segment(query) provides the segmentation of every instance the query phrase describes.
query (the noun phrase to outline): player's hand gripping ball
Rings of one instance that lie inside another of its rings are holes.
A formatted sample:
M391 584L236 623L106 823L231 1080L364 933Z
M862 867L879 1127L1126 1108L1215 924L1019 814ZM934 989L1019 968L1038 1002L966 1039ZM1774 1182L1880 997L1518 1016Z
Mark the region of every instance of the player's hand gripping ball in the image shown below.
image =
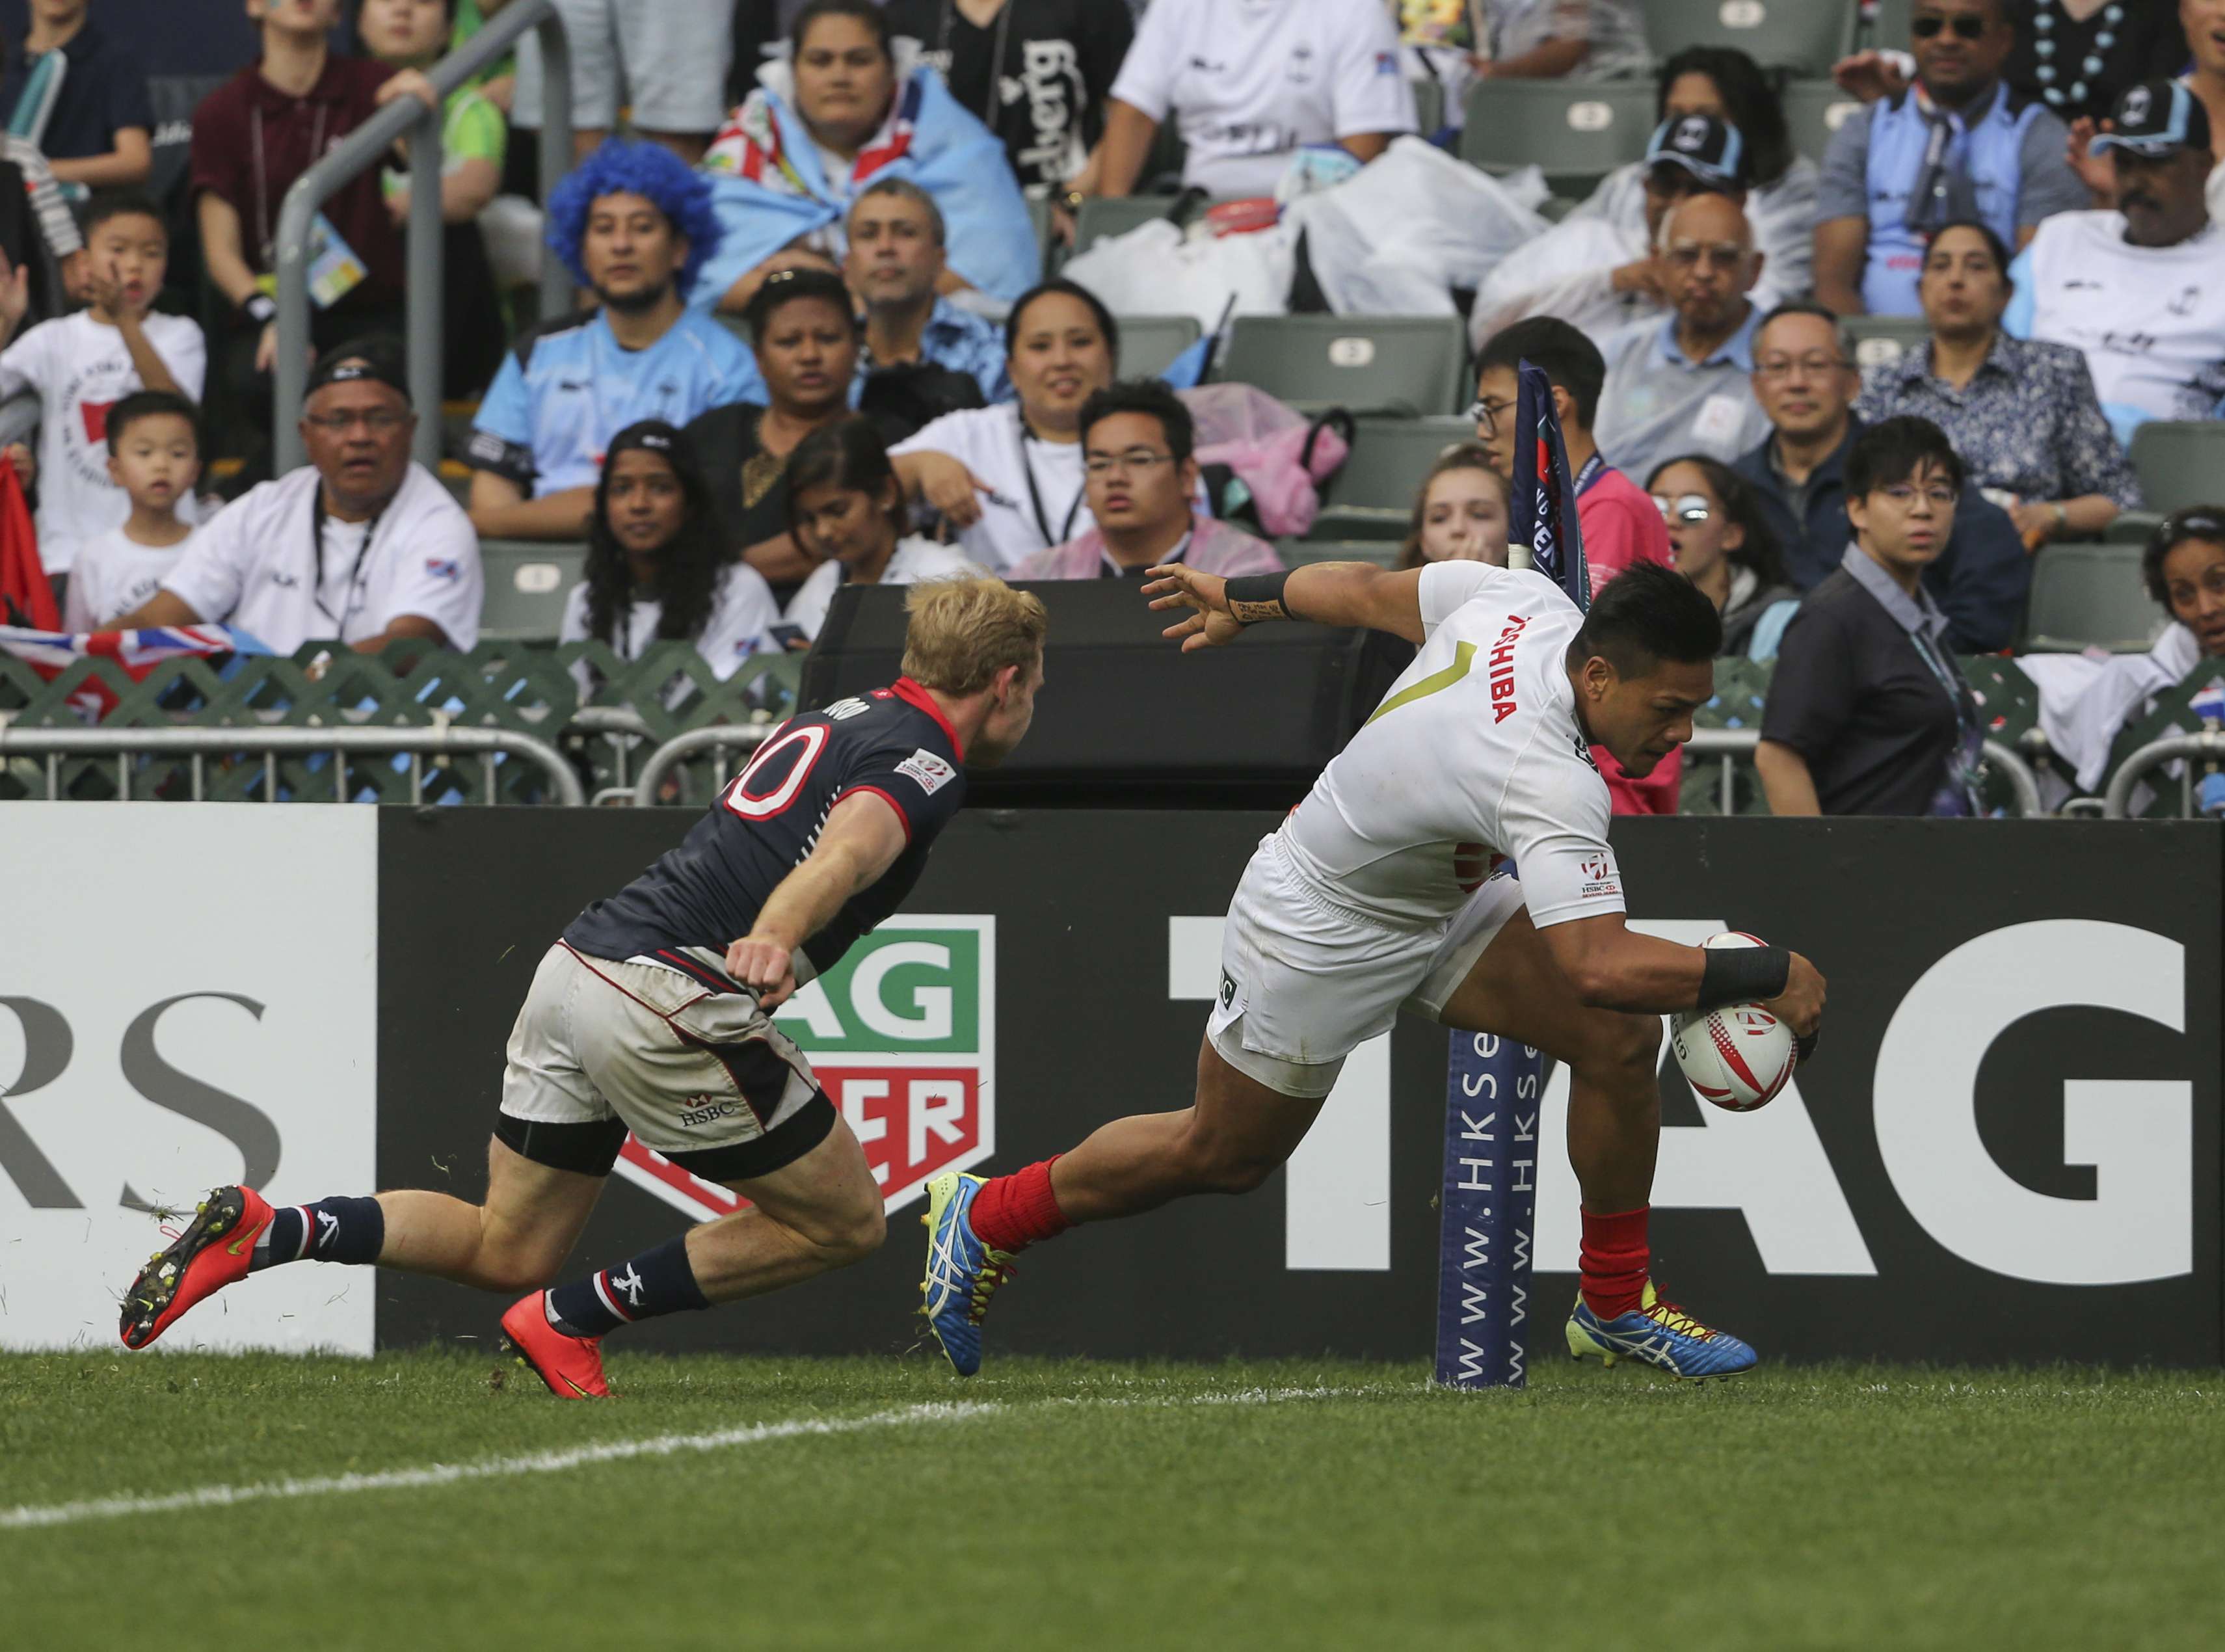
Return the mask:
M1695 1092L1704 1099L1733 1112L1757 1110L1775 1098L1791 1077L1797 1060L1791 1028L1758 1003L1720 1006L1713 1010L1684 1012L1671 1018L1672 1048L1680 1067ZM1711 936L1702 944L1708 947L1756 946L1766 944L1749 934L1734 932Z

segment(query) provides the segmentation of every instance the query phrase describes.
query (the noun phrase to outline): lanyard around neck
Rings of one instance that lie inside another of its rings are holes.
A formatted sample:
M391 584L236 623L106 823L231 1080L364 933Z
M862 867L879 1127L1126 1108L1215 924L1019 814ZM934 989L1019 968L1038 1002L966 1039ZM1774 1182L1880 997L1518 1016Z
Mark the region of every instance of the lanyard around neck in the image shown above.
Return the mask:
M263 112L259 100L250 107L251 154L258 242L266 269L275 268L275 249L269 212L268 168L264 141ZM309 160L312 168L322 155L330 108L321 101L316 104Z
M314 572L311 598L319 611L335 623L337 640L344 641L346 626L362 606L362 570L388 505L373 513L364 525L364 538L349 568L346 592L341 613L335 617L323 598L324 560L322 535L327 518L321 481L313 489L312 538Z
M1019 445L1019 455L1035 520L1046 548L1067 542L1073 535L1074 526L1086 497L1086 488L1078 488L1065 517L1062 529L1055 539L1052 535L1047 512L1028 451L1030 436L1024 415L1015 408Z

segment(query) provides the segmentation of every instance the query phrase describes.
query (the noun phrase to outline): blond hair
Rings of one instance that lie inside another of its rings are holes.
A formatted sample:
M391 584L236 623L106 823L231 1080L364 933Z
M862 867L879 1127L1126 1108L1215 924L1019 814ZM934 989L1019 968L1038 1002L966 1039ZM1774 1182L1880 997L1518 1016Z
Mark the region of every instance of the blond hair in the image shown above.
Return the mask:
M999 671L1009 666L1020 668L1024 675L1041 653L1048 629L1048 615L1041 600L1032 593L1019 592L995 577L929 580L909 587L906 598L908 628L902 667L903 674L925 687L960 697L986 689Z

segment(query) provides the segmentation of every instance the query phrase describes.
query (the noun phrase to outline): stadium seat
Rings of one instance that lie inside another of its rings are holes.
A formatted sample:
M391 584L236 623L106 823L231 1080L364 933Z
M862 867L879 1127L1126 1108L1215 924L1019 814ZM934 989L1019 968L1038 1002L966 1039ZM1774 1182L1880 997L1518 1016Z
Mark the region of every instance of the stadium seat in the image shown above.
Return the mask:
M1650 82L1581 84L1553 80L1487 79L1478 83L1468 93L1459 153L1463 161L1497 173L1537 163L1557 193L1582 196L1615 168L1641 159L1655 122L1656 92Z
M2035 558L2021 652L2069 653L2095 646L2117 652L2138 652L2151 647L2167 618L2146 592L2140 572L2141 552L2136 545L2070 543L2046 547Z
M1867 41L1860 41L1860 6L1849 5L1843 8L1847 17L1848 51L1859 45L1905 51L1909 48L1913 0L1880 0L1873 30Z
M1402 539L1349 541L1306 539L1278 541L1277 550L1287 566L1293 568L1315 563L1338 561L1366 561L1385 568L1395 566L1402 548Z
M1444 124L1447 102L1443 83L1433 78L1415 81L1412 86L1417 112L1417 131L1425 139L1433 136Z
M1120 198L1092 198L1083 200L1078 214L1074 252L1078 256L1099 240L1116 237L1156 218L1170 218L1178 205L1180 197L1157 195L1132 195Z
M1897 362L1907 350L1924 347L1930 338L1929 326L1923 316L1862 316L1845 317L1844 325L1855 341L1856 365L1865 368Z
M2110 523L2101 536L2104 541L2114 544L2129 544L2145 546L2165 518L2162 513L2146 510L2120 512Z
M2195 505L2225 503L2225 421L2208 420L2186 421L2152 421L2141 424L2134 432L2129 456L2139 476L2148 510L2165 514Z
M1835 132L1864 106L1829 79L1796 81L1787 87L1783 98L1783 105L1796 151L1821 164Z
M1162 373L1179 355L1199 339L1203 329L1194 316L1125 316L1117 318L1120 340L1120 374L1125 377L1150 377Z
M1647 38L1658 55L1664 58L1689 46L1727 47L1740 50L1764 66L1810 74L1826 73L1847 42L1845 15L1852 7L1827 4L1824 0L1642 0Z
M1353 412L1423 417L1455 412L1465 387L1466 330L1457 315L1438 316L1247 316L1236 319L1214 377L1220 380L1252 384L1296 407L1316 409L1334 405Z
M1325 505L1307 538L1315 541L1399 541L1406 534L1413 502L1435 461L1447 446L1474 437L1474 427L1463 418L1436 418L1421 420L1368 418L1358 420L1352 453L1327 489Z
M587 548L585 544L496 540L484 540L480 548L486 586L480 634L484 639L498 641L553 642L556 639L567 592L583 576Z

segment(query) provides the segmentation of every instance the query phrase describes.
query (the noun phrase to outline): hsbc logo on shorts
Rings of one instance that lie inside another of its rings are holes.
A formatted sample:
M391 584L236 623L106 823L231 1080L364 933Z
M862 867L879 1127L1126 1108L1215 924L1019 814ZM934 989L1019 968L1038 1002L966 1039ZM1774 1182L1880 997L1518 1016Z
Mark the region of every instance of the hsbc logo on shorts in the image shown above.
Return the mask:
M946 1170L972 1167L992 1152L995 1006L995 919L992 915L903 915L893 918L860 939L837 966L804 988L775 1014L775 1023L805 1052L821 1086L863 1147L891 1212L920 1197L929 1179ZM629 1139L617 1168L621 1174L700 1221L742 1209L744 1203L723 1187L698 1180Z

